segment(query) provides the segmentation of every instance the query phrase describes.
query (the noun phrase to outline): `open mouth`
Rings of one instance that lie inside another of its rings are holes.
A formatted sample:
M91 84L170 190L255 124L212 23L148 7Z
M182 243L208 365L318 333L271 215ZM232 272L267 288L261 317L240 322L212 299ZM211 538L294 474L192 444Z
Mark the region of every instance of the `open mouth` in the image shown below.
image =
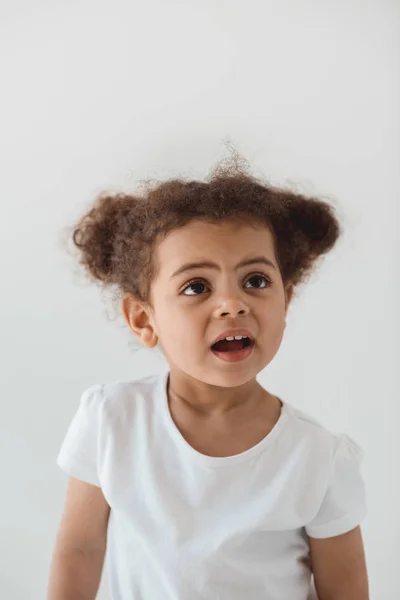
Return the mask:
M224 339L219 341L211 346L212 350L219 353L230 352L235 352L240 351L255 344L250 338L246 337L242 337L241 339Z
M235 363L247 359L252 353L255 342L248 337L242 336L233 336L219 341L212 345L211 349L214 355L219 359L229 363Z

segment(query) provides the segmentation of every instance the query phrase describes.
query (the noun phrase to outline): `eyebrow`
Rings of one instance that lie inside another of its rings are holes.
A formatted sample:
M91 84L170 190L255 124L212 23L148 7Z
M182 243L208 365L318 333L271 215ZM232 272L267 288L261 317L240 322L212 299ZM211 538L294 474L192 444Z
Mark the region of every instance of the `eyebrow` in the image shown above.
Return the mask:
M219 270L219 266L215 263L208 261L203 261L201 262L190 262L184 264L171 275L171 279L187 271L197 269L205 268L209 268ZM235 271L242 267L254 264L264 264L270 266L276 270L276 267L272 261L263 256L257 256L257 257L246 259L240 262L235 266Z

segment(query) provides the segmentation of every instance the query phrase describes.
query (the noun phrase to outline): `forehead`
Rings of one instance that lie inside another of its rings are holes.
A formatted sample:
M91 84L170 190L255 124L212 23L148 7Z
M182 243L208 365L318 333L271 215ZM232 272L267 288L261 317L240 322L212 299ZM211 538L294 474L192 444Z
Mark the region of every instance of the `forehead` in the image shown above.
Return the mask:
M271 232L266 225L225 221L220 223L211 223L200 221L193 221L184 226L173 230L157 245L156 252L158 266L164 271L172 271L188 260L211 260L215 261L222 260L235 263L244 257L262 254L276 263L274 249L274 240Z

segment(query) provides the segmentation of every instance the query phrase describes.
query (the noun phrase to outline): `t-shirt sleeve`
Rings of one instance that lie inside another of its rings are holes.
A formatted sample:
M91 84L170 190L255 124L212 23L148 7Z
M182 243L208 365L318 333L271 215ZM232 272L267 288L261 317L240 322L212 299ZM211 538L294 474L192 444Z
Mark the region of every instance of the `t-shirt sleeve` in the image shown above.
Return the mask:
M100 487L98 468L98 464L99 432L101 424L101 412L103 396L103 384L95 384L84 391L81 396L78 408L70 424L65 437L62 443L56 462L63 471L69 475Z
M358 526L367 514L365 485L361 472L361 464L364 454L363 450L347 435L341 434L333 458L331 475L327 490L317 513L311 522L307 524L305 528L307 535L314 538L325 538L340 535L349 531Z

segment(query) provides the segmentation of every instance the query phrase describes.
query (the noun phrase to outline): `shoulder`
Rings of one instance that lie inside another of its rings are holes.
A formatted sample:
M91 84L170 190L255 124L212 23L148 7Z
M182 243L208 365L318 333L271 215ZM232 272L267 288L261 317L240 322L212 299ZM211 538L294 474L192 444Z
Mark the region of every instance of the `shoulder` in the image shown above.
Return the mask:
M285 404L285 410L287 414L291 433L295 439L303 440L303 443L307 442L314 449L328 455L333 459L338 454L347 455L356 459L361 459L364 454L363 449L347 434L340 432L334 432L329 429L318 420L306 412L290 404Z
M126 417L140 406L144 404L149 408L158 396L161 390L164 379L164 373L141 377L135 380L118 380L106 383L100 383L94 384L84 390L81 398L81 402L89 410L96 410L101 411L104 416L111 418Z
M327 519L333 519L337 511L334 507L335 501L343 508L353 500L362 504L364 491L360 468L364 453L361 447L347 434L332 432L319 421L305 412L290 405L285 405L286 416L285 436L281 444L284 454L284 459L291 464L296 465L297 479L301 489L301 502L307 502L310 516L315 517L325 497L328 508L326 511ZM316 536L318 532L314 528L309 530Z

